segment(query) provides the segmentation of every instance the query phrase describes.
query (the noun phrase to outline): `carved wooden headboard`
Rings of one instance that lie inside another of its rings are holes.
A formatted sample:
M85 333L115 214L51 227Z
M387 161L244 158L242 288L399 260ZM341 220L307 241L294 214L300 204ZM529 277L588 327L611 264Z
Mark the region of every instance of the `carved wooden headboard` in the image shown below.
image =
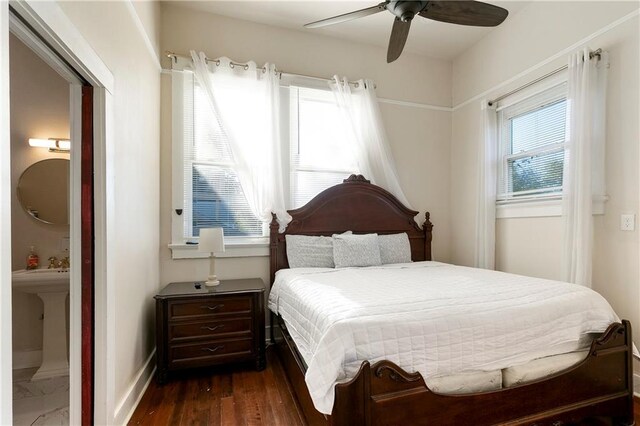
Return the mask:
M279 226L274 213L270 228L270 278L272 284L277 270L288 268L285 235L321 235L328 236L350 230L358 234L370 233L387 234L406 232L410 238L412 261L431 260L432 225L429 212L425 213L425 221L421 230L414 219L418 212L405 207L397 198L384 189L372 184L361 175L352 175L342 183L326 189L302 207L288 212L293 218L283 234L278 232Z

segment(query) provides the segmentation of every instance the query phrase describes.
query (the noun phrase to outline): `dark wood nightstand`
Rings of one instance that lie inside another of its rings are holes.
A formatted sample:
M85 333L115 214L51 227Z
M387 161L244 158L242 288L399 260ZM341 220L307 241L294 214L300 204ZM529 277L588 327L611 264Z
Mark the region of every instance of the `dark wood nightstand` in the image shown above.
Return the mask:
M156 309L157 381L162 384L166 381L169 372L183 369L216 365L242 361L254 361L256 369L261 370L265 368L265 317L264 296L265 288L262 279L250 279L222 280L217 287L207 287L201 282L184 282L168 284L156 297Z

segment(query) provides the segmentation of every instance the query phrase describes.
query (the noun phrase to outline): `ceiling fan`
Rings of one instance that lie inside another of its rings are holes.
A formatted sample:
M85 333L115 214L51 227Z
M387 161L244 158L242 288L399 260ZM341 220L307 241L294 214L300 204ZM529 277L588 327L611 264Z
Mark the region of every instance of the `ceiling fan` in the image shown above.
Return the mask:
M395 61L402 53L410 28L411 22L415 15L434 20L449 23L472 26L493 27L502 23L508 15L508 11L500 7L478 1L452 0L424 1L396 0L387 0L375 6L305 24L305 28L316 28L344 22L378 13L384 10L391 12L395 17L390 38L387 56L387 63Z

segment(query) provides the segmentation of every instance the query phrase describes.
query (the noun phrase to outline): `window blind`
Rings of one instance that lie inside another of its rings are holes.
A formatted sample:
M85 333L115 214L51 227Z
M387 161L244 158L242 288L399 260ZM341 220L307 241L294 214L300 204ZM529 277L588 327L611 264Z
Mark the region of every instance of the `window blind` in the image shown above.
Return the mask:
M503 200L518 198L547 196L562 193L566 122L566 84L562 84L498 111L501 162L499 177L498 199Z
M332 93L327 90L314 89L290 86L290 102L291 108L290 119L291 131L290 162L291 202L293 209L302 206L323 190L340 183L351 174L356 172L357 168L355 157L353 136L345 126L345 121Z
M249 207L238 177L233 168L234 162L229 143L224 132L220 127L205 93L198 85L192 75L185 79L184 103L184 146L183 150L184 166L184 237L190 238L199 236L200 228L223 227L226 236L260 236L264 233L262 224L254 215Z

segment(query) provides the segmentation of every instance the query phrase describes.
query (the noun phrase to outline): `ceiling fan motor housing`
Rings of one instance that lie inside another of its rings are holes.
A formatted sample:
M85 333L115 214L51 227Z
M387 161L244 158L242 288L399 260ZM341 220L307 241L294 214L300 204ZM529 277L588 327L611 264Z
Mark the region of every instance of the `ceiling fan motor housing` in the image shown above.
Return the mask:
M412 20L414 16L425 8L428 2L426 1L422 1L392 0L386 4L386 8L403 22L407 22Z

